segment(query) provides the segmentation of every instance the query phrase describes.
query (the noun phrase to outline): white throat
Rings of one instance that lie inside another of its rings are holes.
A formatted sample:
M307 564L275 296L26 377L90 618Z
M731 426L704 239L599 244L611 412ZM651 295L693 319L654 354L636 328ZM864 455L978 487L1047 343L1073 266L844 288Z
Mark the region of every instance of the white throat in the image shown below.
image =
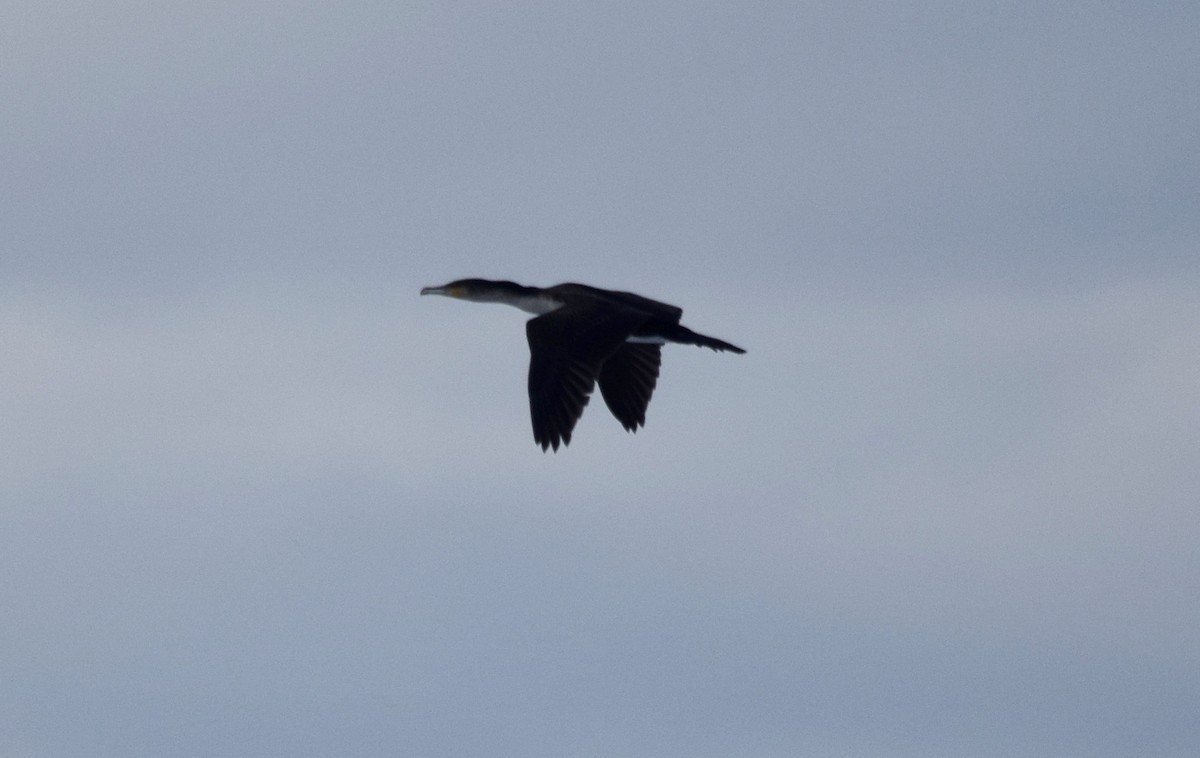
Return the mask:
M551 312L560 308L562 304L550 298L540 295L535 295L519 298L508 303L524 311L536 315L540 315Z

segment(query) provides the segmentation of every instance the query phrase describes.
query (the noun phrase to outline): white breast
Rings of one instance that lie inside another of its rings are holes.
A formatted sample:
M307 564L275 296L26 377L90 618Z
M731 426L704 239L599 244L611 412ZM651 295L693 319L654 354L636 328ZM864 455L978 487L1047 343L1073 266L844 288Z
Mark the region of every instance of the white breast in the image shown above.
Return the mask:
M520 298L510 303L521 310L536 315L540 315L551 312L560 308L562 304L549 298L541 296L529 296Z

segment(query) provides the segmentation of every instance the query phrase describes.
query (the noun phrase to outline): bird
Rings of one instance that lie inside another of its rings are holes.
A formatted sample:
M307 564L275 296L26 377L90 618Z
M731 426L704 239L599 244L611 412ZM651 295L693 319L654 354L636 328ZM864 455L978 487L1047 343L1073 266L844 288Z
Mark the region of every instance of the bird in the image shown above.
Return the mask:
M631 433L645 424L645 413L659 376L662 345L671 342L742 354L746 351L728 342L692 331L680 323L682 308L628 292L602 289L578 283L565 283L543 288L520 285L512 281L469 278L421 288L421 295L440 295L471 302L507 304L534 315L525 326L531 355L528 376L528 391L534 440L545 451L567 445L596 384L613 416Z

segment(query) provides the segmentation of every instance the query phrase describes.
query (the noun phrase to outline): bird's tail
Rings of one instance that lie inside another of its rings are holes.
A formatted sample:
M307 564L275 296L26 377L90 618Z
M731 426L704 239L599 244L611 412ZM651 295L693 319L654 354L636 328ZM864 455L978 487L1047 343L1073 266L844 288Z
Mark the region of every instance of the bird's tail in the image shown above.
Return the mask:
M672 342L707 347L715 351L728 351L743 355L745 350L732 344L719 339L695 332L679 324L674 324L669 333L662 335Z

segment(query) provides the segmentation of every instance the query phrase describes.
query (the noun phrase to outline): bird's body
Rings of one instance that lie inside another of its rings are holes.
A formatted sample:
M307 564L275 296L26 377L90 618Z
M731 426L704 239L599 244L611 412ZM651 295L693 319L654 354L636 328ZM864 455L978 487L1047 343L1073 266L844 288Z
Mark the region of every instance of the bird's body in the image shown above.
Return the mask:
M656 384L661 362L660 346L670 342L708 347L716 351L746 352L729 343L694 332L679 323L683 309L631 293L600 289L572 282L545 288L526 287L509 281L463 279L438 287L423 287L421 294L439 294L475 302L503 302L535 315L526 326L531 355L528 385L534 438L545 449L566 445L596 382L611 412L629 432L645 424L645 411Z

